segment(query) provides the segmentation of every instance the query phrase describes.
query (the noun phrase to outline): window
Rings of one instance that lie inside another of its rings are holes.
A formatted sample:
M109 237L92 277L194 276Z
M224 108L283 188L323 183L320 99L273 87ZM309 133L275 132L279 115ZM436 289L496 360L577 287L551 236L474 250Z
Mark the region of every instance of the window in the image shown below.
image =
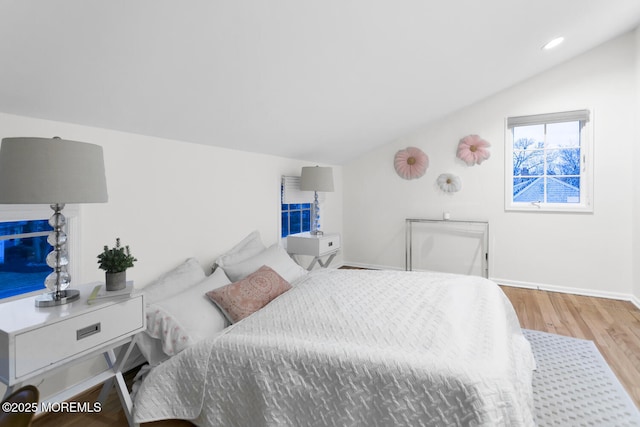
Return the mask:
M282 204L282 226L281 237L285 237L291 234L293 234L310 231L311 219L311 212L312 208L310 203L306 203L302 204Z
M0 222L0 298L3 298L44 289L44 280L53 270L47 265L46 260L47 255L53 248L47 241L47 237L52 228L46 219L39 220L28 220L4 222Z
M505 190L505 208L509 210L565 211L592 211L592 186L591 149L592 141L589 124L590 112L586 110L528 116L511 117L507 118Z
M313 197L312 192L300 191L300 177L283 176L281 186L281 237L283 238L291 234L295 234L303 232L309 232L311 228L312 214L312 203L309 202Z
M52 228L48 224L48 220L53 211L47 205L0 205L0 298L13 298L30 293L41 293L45 290L44 279L53 270L46 265L46 257L53 248L47 243L47 238ZM71 287L77 286L81 281L78 267L81 263L81 253L78 249L79 245L79 207L75 204L67 204L63 212L66 218L65 231L67 235L67 242L66 247L69 258L69 264L67 268L72 278Z

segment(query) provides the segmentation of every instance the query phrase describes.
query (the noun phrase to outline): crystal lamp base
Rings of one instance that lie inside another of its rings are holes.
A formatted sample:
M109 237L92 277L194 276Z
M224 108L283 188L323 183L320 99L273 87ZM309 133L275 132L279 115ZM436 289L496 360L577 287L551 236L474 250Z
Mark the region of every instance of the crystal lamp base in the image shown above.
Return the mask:
M36 297L35 302L35 307L50 307L54 306L63 305L79 299L81 293L77 290L64 290L64 291L44 293Z

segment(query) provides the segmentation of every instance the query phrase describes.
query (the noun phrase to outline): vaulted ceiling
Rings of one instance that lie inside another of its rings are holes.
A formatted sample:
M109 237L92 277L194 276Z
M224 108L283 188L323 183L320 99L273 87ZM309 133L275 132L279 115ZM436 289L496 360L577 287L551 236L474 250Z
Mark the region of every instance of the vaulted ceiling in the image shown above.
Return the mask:
M225 0L0 0L0 112L54 120L339 165L373 148L411 132L451 112L497 92L637 27L640 22L640 0L629 0ZM542 51L541 46L560 34L566 41L553 51Z

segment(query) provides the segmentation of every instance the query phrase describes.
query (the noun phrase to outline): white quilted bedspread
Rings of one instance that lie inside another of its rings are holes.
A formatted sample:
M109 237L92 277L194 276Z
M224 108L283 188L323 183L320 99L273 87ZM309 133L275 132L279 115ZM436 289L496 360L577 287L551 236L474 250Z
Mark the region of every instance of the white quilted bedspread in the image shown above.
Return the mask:
M522 334L513 307L497 285L483 278L434 273L379 271L322 270L313 272L296 283L294 287L261 310L212 338L194 345L151 371L136 395L134 414L136 421L143 422L169 418L189 419L199 426L481 426L534 426L531 379L535 365L529 344Z

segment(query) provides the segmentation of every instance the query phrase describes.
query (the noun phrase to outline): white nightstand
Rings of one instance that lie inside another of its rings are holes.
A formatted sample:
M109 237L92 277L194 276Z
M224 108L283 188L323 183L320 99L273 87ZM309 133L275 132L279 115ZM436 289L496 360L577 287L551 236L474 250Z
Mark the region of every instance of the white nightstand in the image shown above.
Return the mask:
M306 270L311 270L317 262L321 267L326 268L332 261L335 257L341 246L340 238L340 234L325 234L320 236L312 235L309 233L302 233L294 235L287 236L287 252L291 255L306 255L314 257L311 263ZM328 255L327 260L323 262L321 258Z
M132 403L121 370L133 347L133 335L145 329L144 303L142 294L122 300L109 300L89 305L86 300L97 283L79 286L80 299L69 304L53 307L35 307L33 296L0 304L0 380L8 386L5 396L31 378L52 372L63 367L68 368L81 361L103 354L108 364L108 369L92 378L87 379L42 402L62 402L87 389L104 382L104 386L98 401L103 401L107 396L114 382L130 425L134 425L131 415ZM123 346L117 358L114 353L114 349Z

